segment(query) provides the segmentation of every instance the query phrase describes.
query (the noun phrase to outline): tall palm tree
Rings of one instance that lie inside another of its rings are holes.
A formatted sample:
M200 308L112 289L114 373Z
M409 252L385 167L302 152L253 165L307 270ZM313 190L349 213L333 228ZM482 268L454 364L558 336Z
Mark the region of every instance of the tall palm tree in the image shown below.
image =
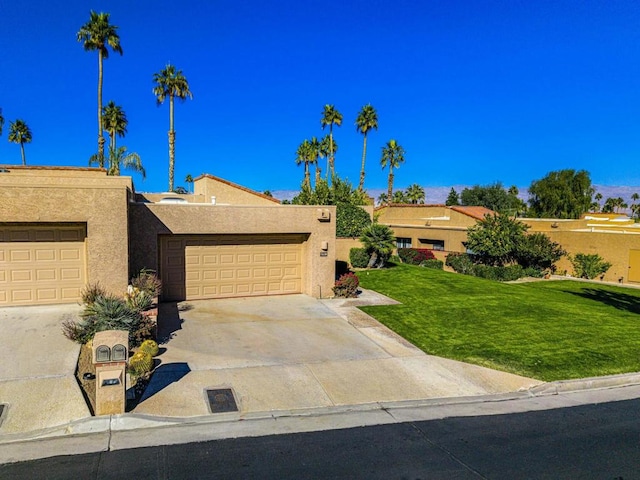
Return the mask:
M378 122L377 113L372 105L368 104L363 106L356 119L355 123L357 131L363 134L364 139L363 142L363 147L362 162L360 174L360 180L358 189L363 192L364 188L365 166L367 139L368 132L372 129L378 130Z
M32 133L30 129L26 123L22 120L19 119L14 122L10 122L9 127L8 141L12 143L20 144L21 149L22 163L24 165L26 165L24 146L25 143L30 143L32 140Z
M107 47L109 47L115 52L123 54L123 52L117 32L118 27L109 23L110 13L97 13L91 10L89 21L81 27L77 34L77 42L83 42L85 51L98 51L98 152L97 156L100 168L104 168L104 144L102 114L102 96L103 74L103 59L107 59L109 52Z
M335 153L337 148L334 149L334 143L332 133L333 125L341 126L343 116L333 105L325 104L322 114L321 123L323 131L326 126L329 126L329 151L327 173L327 178L331 177L331 180L335 174Z
M317 186L321 177L321 168L319 164L319 159L322 154L321 143L314 135L309 142L310 146L310 150L311 156L310 163L315 164L316 168L315 179L315 183Z
M110 149L116 149L116 135L123 137L127 132L128 121L125 113L121 106L117 105L111 100L103 109L103 114L102 118L103 122L103 129L109 133L110 141Z
M424 204L425 200L425 193L424 188L417 184L413 184L408 187L406 192L406 196L409 202L413 204Z
M2 110L0 107L0 136L2 133L5 120L2 114Z
M156 84L152 91L156 96L158 105L163 104L166 98L169 97L170 113L170 125L168 134L169 144L169 191L173 191L174 181L175 155L174 105L174 98L184 101L188 98L193 98L188 82L181 70L177 70L174 65L168 64L162 71L153 74L153 79Z
M336 141L331 139L329 135L325 135L320 142L320 157L322 158L326 157L328 159L327 174L327 179L329 176L329 170L331 170L331 180L335 175L335 171L331 163L331 160L337 151L338 149L338 145Z
M120 175L121 169L126 169L140 173L141 173L143 179L146 178L146 171L142 165L140 156L134 152L128 152L125 146L115 148L110 146L109 150L109 166L106 174L116 176Z
M185 183L190 186L190 191L193 192L193 185L194 181L192 176L191 174L187 174L185 178Z
M388 187L388 199L392 199L393 181L394 176L393 171L394 168L399 168L400 164L404 162L405 158L404 159L405 151L394 139L390 139L382 149L381 164L382 168L389 166Z
M309 165L312 157L311 146L309 140L305 139L299 146L296 152L296 165L304 164L304 176L303 185L310 189L310 178Z

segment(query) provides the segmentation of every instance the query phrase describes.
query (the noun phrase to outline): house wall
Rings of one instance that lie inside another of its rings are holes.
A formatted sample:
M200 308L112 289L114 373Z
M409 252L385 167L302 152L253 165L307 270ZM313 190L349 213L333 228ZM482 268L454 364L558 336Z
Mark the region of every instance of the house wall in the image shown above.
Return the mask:
M130 205L131 271L139 271L142 267L158 270L159 246L158 236L166 234L287 234L294 233L309 235L303 247L304 251L303 269L305 273L303 293L316 297L331 297L335 278L336 239L335 234L335 207L321 207L330 211L330 221L318 221L318 207L312 206L276 205L272 202L270 207L260 206L187 205L171 204L152 204L138 203ZM322 241L328 243L327 256L321 256Z
M194 194L204 197L204 203L211 203L211 197L215 196L217 205L230 205L271 206L281 204L278 200L248 189L239 185L234 184L210 175L203 175L194 180Z
M0 222L32 223L37 224L74 222L87 224L86 253L87 282L100 282L107 290L119 293L126 291L129 276L128 265L128 232L127 209L132 190L131 177L107 176L105 171L100 169L53 167L27 167L1 166L9 172L0 173Z

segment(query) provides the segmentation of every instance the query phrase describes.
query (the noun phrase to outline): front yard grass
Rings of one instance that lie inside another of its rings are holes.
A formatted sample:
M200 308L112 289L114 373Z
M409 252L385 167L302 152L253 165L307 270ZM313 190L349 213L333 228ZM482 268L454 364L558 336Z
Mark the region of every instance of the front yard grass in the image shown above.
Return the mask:
M640 371L640 290L566 280L508 284L452 273L407 265L397 265L387 269L357 272L361 286L384 294L402 303L398 305L361 307L368 313L427 353L480 365L546 381L597 376Z

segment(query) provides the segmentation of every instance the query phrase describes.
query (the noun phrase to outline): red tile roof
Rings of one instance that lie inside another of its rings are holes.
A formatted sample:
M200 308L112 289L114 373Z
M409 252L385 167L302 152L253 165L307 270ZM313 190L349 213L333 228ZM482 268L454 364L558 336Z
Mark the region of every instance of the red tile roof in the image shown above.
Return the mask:
M485 207L479 206L452 206L448 208L471 217L480 220L484 219L486 215L493 215L497 213L492 210Z

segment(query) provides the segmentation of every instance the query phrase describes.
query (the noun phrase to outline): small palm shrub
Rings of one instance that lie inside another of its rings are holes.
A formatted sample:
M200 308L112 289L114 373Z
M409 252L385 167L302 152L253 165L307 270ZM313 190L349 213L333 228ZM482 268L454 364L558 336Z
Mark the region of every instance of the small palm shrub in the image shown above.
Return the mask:
M131 279L131 285L136 288L149 294L153 298L158 296L161 292L161 282L154 271L149 269L142 269L136 276Z
M357 297L357 293L359 284L359 279L355 274L351 273L343 274L336 282L333 291L336 297L345 298L352 298Z
M592 279L607 272L611 265L611 263L604 261L604 259L597 254L586 254L578 253L569 259L573 265L575 276L581 278Z
M364 248L351 248L349 255L349 259L351 264L353 268L366 268L369 262L370 256Z
M130 373L131 373L137 377L144 375L149 372L150 372L153 367L153 359L151 355L147 352L143 351L137 351L129 360L128 369Z
M434 258L432 259L427 259L420 263L420 266L427 268L437 269L442 270L444 265L444 263L440 260Z
M384 267L388 258L396 247L395 242L395 238L392 230L386 225L374 223L363 231L360 240L370 255L370 259L367 265L368 268L375 267L380 268Z
M427 249L407 248L398 248L397 252L399 256L403 263L414 265L419 265L423 262L427 260L435 259L435 256L432 251Z
M138 351L141 351L149 353L152 357L154 357L158 354L159 350L159 348L157 342L151 339L147 339L141 343L139 348Z

